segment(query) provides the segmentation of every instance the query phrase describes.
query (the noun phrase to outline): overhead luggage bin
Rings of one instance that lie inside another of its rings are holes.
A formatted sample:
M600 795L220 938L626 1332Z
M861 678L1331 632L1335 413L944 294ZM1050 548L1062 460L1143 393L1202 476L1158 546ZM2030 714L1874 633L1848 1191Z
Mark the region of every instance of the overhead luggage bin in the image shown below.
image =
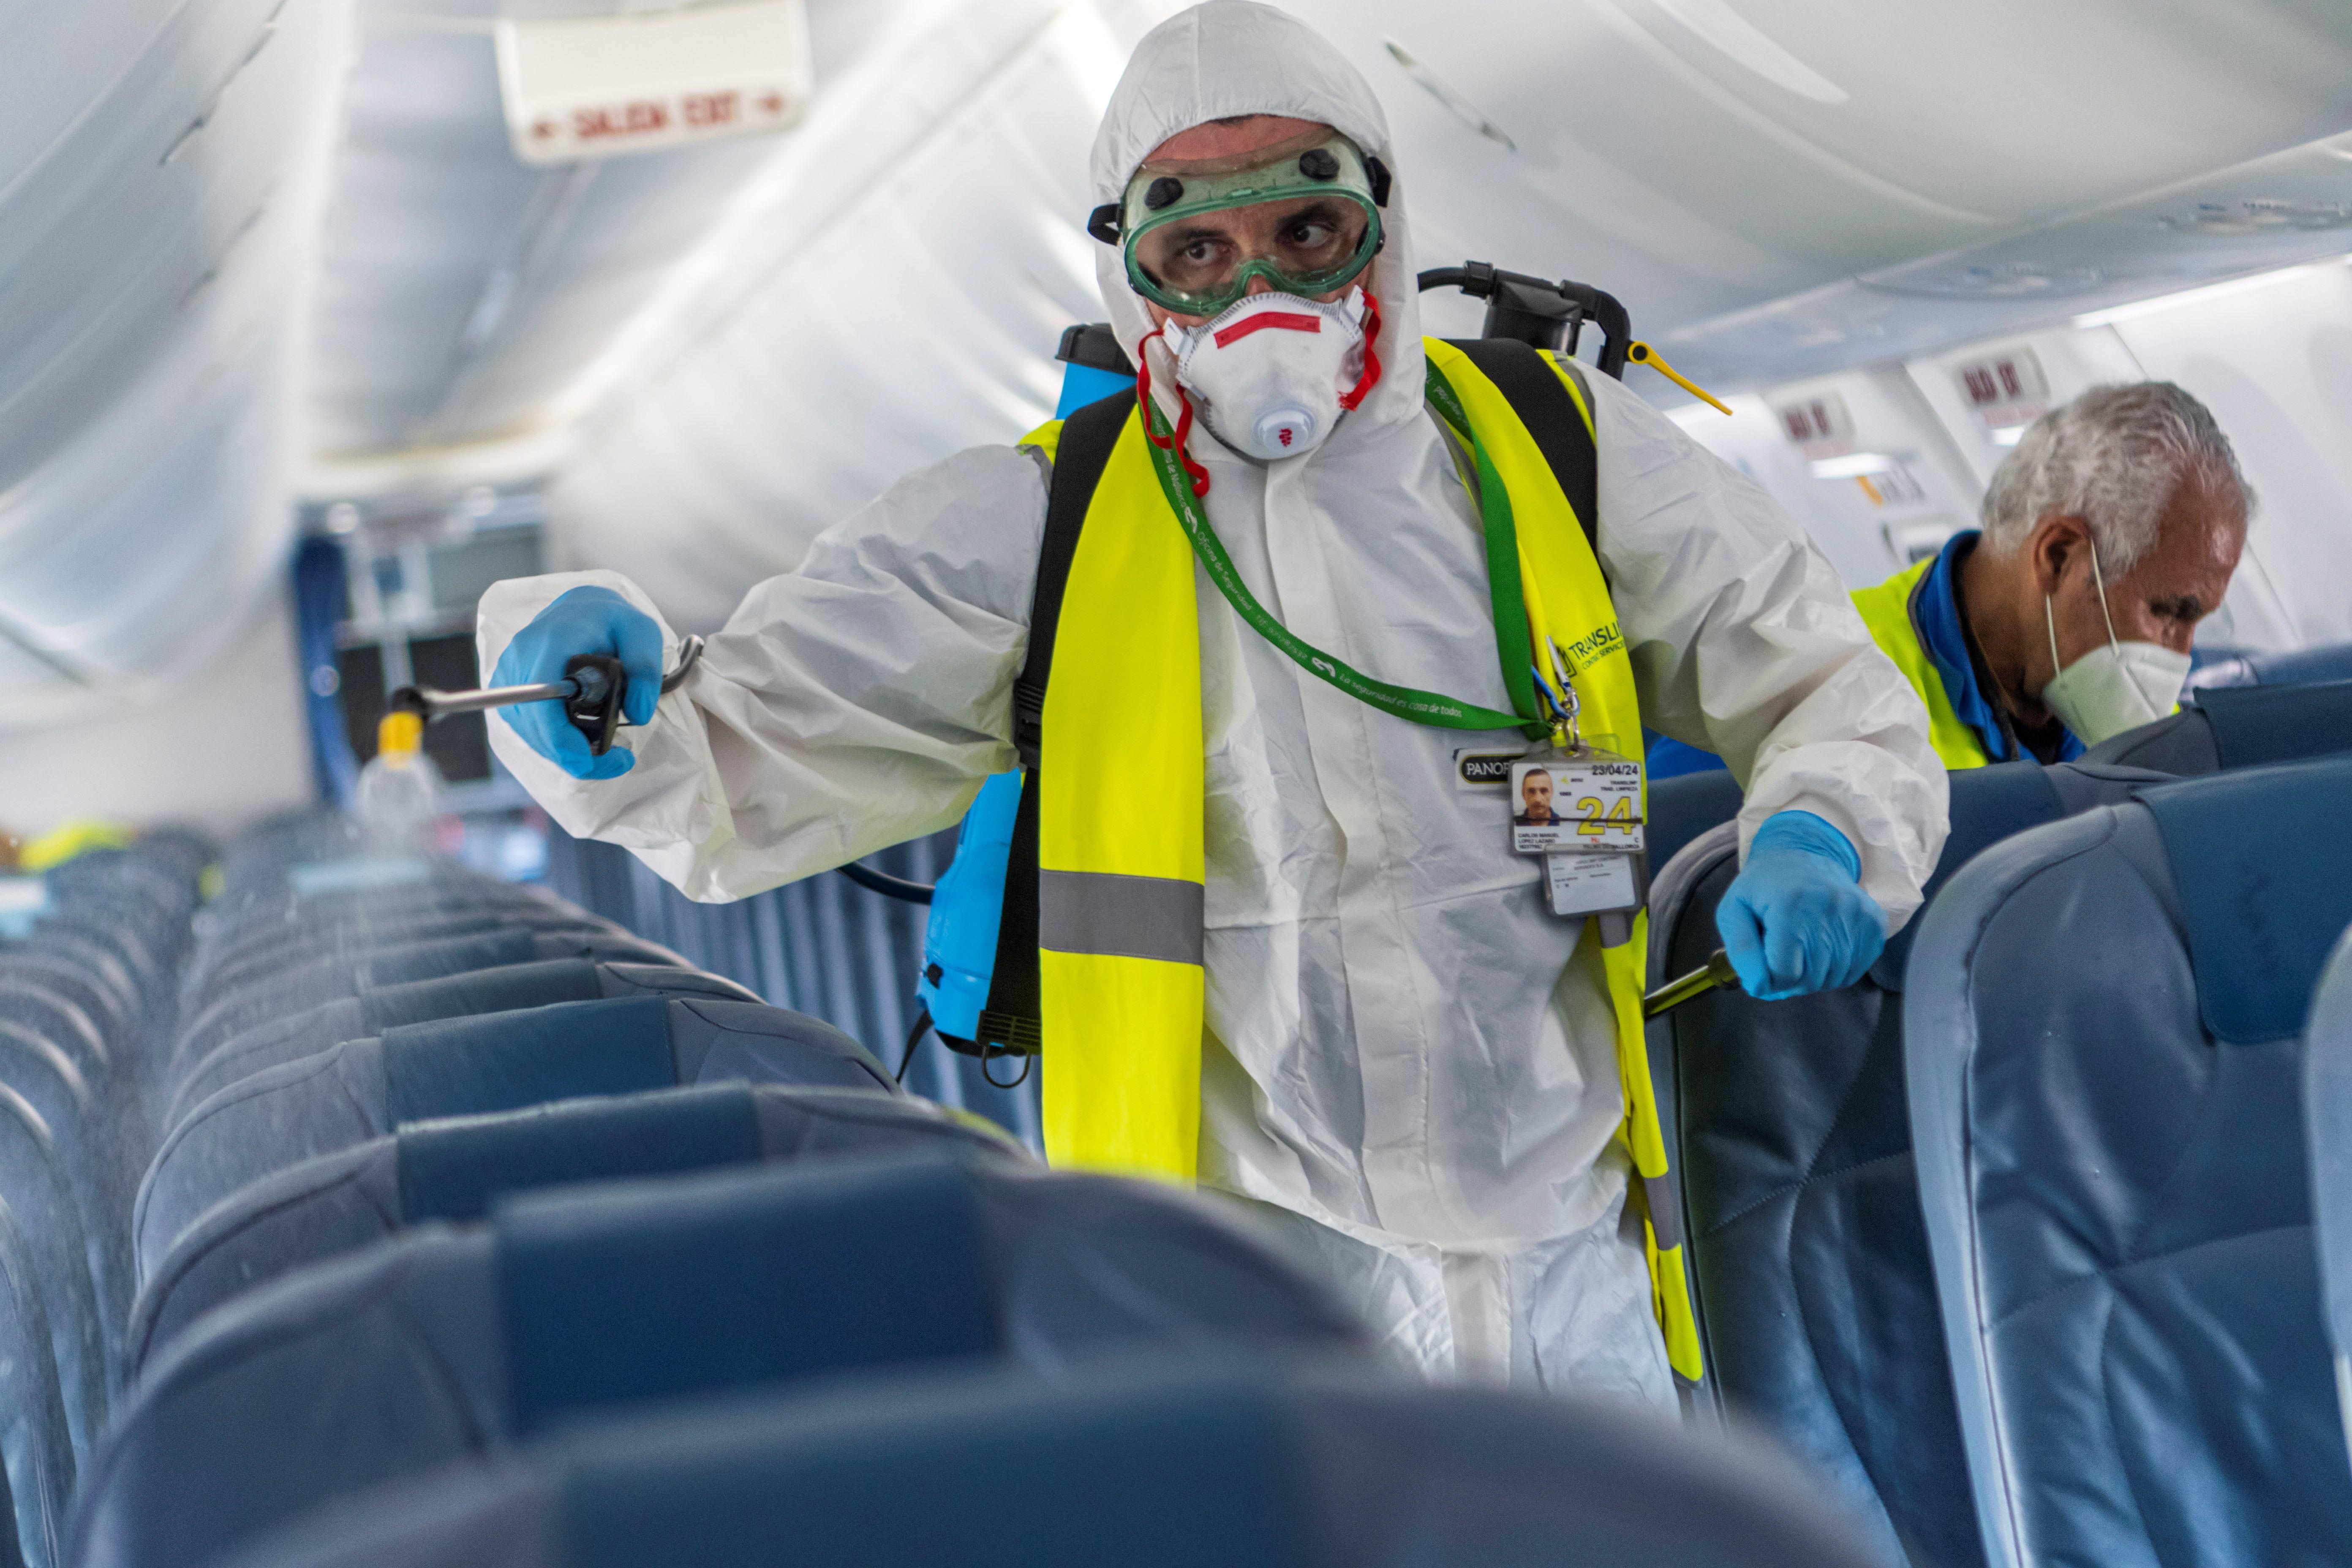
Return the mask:
M1903 1091L1902 991L1914 920L1861 983L1845 990L1769 1003L1720 990L1682 1006L1652 1025L1653 1080L1664 1087L1711 1394L1735 1415L1761 1424L1826 1475L1890 1559L1944 1568L1981 1561L1916 1188ZM1926 892L1930 900L1969 860L2008 836L2167 781L2150 772L2015 763L1951 773L1951 835ZM1736 831L1728 823L1698 838L1657 879L1651 898L1653 984L1698 966L1719 945L1715 910L1738 870Z
M982 1373L801 1401L749 1401L596 1425L469 1471L447 1472L321 1512L237 1562L241 1568L326 1568L363 1562L389 1568L619 1568L854 1567L951 1563L966 1568L1860 1568L1875 1561L1777 1458L1600 1406L1496 1390L1416 1386L1349 1366L1227 1361L1171 1368L1124 1359L1064 1388ZM1017 1474L974 1458L1018 1455Z
M207 1208L255 1180L310 1158L391 1132L405 1122L516 1109L553 1100L735 1079L898 1092L887 1069L848 1036L822 1022L787 1010L739 1002L645 997L562 1004L517 1012L403 1026L263 1071L198 1103L168 1135L139 1191L131 1227L143 1275Z
M1027 1156L1000 1132L921 1100L851 1090L737 1083L551 1103L511 1112L410 1124L389 1135L303 1163L257 1182L211 1210L168 1251L141 1292L126 1341L132 1375L162 1346L207 1310L303 1266L342 1255L426 1221L478 1221L507 1194L541 1187L741 1163L786 1163L880 1152L960 1149L1025 1161Z
M2302 1129L2303 1024L2322 963L2352 916L2352 757L2176 783L2013 838L1974 860L1927 910L1905 994L1906 1076L1921 1192L1979 1520L1994 1568L2075 1563L2342 1562L2352 1555L2352 1486L2328 1363Z
M1318 1282L1207 1201L1152 1184L1028 1169L1003 1160L926 1156L800 1169L734 1171L525 1194L498 1206L486 1226L430 1226L280 1280L190 1330L143 1377L139 1396L85 1483L74 1560L115 1568L152 1568L215 1560L237 1541L352 1490L497 1452L572 1422L648 1404L991 1360L1064 1379L1088 1357L1147 1346L1161 1356L1250 1347L1349 1352L1369 1348L1363 1330ZM962 1456L975 1476L1018 1485L982 1450Z

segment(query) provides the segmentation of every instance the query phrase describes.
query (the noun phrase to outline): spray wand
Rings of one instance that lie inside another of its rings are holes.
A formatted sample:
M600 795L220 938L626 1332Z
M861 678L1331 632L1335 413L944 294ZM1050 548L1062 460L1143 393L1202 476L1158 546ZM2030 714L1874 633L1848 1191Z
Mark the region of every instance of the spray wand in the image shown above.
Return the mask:
M621 659L612 655L581 654L568 659L563 679L550 682L451 692L430 688L403 687L392 694L379 732L380 754L409 753L419 748L425 725L450 715L529 702L553 700L562 703L569 721L587 739L592 754L602 755L609 752L622 718L629 680ZM663 679L659 690L666 695L684 680L702 657L703 638L691 635L683 640L679 666Z

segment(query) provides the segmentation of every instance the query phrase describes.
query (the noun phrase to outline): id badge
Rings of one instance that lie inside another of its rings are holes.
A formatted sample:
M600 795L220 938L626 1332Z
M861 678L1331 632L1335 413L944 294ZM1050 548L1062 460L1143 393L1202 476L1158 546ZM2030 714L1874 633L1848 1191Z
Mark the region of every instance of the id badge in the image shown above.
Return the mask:
M1586 855L1627 857L1643 853L1646 847L1643 810L1643 765L1639 761L1591 747L1565 751L1555 748L1528 754L1511 765L1509 793L1512 813L1511 848L1518 854L1553 856Z
M1547 891L1551 910L1556 916L1577 917L1633 909L1640 904L1640 879L1637 874L1638 856L1620 853L1549 853L1545 858Z

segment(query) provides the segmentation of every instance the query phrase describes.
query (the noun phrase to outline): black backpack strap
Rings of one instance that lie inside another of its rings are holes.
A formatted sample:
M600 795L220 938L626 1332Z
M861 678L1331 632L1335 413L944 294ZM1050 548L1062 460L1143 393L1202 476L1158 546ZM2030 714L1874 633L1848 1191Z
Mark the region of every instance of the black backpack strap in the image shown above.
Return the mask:
M980 1016L976 1054L1035 1054L1042 1043L1038 951L1039 909L1038 767L1045 697L1065 591L1087 511L1108 461L1137 405L1132 389L1080 408L1066 419L1055 458L1032 605L1026 657L1013 689L1013 741L1025 774L1009 850L999 934L988 1000Z
M1597 452L1592 432L1539 349L1514 339L1449 340L1450 345L1463 353L1496 386L1530 433L1573 510L1598 561ZM1588 383L1577 363L1561 360L1568 374L1573 376L1589 409L1592 404Z

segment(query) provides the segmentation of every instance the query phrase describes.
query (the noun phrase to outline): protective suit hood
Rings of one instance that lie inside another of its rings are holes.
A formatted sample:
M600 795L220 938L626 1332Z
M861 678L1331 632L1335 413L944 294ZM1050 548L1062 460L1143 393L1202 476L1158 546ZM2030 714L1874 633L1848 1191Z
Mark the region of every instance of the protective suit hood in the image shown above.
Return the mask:
M1331 125L1396 173L1398 166L1383 110L1368 82L1325 37L1284 11L1249 0L1207 0L1163 22L1141 39L1112 95L1094 144L1089 169L1097 204L1119 201L1129 178L1151 151L1184 130L1215 120L1251 114L1282 115ZM1383 427L1422 416L1423 373L1415 274L1400 176L1381 216L1387 244L1359 281L1379 298L1383 325L1375 345L1384 370L1379 384L1308 461L1354 451ZM1119 247L1097 244L1097 276L1110 321L1131 360L1153 327L1149 309L1127 282ZM1154 345L1153 390L1172 420L1175 412L1173 363ZM1207 458L1217 444L1203 437L1192 443L1196 454Z

